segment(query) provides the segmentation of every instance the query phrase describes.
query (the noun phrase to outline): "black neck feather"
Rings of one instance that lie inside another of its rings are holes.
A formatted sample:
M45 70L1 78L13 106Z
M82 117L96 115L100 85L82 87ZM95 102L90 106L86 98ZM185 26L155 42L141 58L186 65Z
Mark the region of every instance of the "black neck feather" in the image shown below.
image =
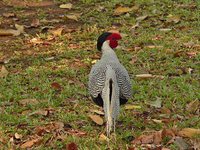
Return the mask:
M104 42L108 36L112 34L113 33L107 32L106 32L101 35L99 37L97 41L97 48L100 52L101 50L101 48Z

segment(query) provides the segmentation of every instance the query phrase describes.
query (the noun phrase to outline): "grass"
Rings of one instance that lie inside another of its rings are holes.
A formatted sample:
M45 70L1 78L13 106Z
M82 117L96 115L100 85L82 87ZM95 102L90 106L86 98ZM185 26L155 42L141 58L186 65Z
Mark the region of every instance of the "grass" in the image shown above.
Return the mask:
M9 72L8 76L0 79L0 132L2 135L0 145L4 150L12 147L18 148L21 142L35 135L35 129L39 126L43 127L51 122L63 122L65 126L70 125L72 129L85 132L88 135L81 137L69 134L60 140L55 138L54 132L45 133L41 144L33 145L39 149L64 149L66 144L74 141L80 149L108 149L106 142L99 141L99 136L104 130L104 126L95 125L87 115L92 114L91 109L99 109L91 100L87 90L88 75L94 59L100 55L95 46L97 37L104 31L112 29L114 24L125 36L120 44L120 48L116 50L117 55L122 63L127 69L131 77L133 85L134 97L127 103L143 107L138 110L126 110L122 107L117 126L117 143L111 142L109 147L112 149L127 149L131 144L132 139L142 134L146 131L176 127L180 129L188 127L195 128L200 128L200 122L199 115L190 113L187 109L187 104L197 99L200 100L199 88L199 73L200 69L199 65L200 55L195 56L190 58L186 53L199 51L199 47L191 46L187 46L187 43L192 41L194 44L199 46L199 3L195 2L196 8L190 8L192 1L180 0L175 2L167 0L163 1L137 0L133 2L129 0L96 1L88 0L73 2L73 11L82 13L81 17L78 22L81 29L74 32L56 37L49 46L41 45L32 45L27 41L36 36L36 32L44 40L48 38L49 33L40 34L41 29L35 29L35 33L27 28L27 32L32 34L28 37L13 38L8 42L3 42L0 44L4 55L9 54L10 61L5 66ZM161 109L156 109L146 104L156 99L161 98L163 107L169 109L172 113L166 114L168 119L174 120L166 124L162 123L160 124L152 122L151 119L163 119ZM137 5L139 9L126 15L113 16L113 11L118 4L129 7ZM133 75L147 73L164 76L164 79L154 78L146 80L139 80ZM52 16L43 7L35 14L40 20ZM148 15L147 19L143 20L133 33L130 32L131 27L136 24L136 18L143 15ZM54 111L47 116L39 115L28 115L38 110L44 110L51 109ZM36 99L40 102L36 104L21 105L20 102L23 99ZM180 16L180 22L177 23L165 21L170 14L176 16ZM8 141L16 133L24 135L20 140L15 140L14 143ZM19 10L19 18L26 18L26 14L22 14L20 9L15 9L16 14ZM68 20L61 24L55 24L55 26L61 26L70 23L73 28L73 23ZM161 28L169 28L173 30L166 32L158 30ZM57 83L63 88L58 88L52 87L52 83ZM137 61L133 64L130 63L132 57L136 57ZM170 149L177 149L176 144L171 144ZM163 46L162 47L148 48L149 45ZM192 68L192 74L188 73L188 68ZM181 4L187 6L186 8L180 7ZM25 12L30 8L22 8ZM51 60L45 59L50 57L55 57ZM62 0L55 3L66 2ZM69 45L74 44L75 48ZM98 7L102 7L102 11Z

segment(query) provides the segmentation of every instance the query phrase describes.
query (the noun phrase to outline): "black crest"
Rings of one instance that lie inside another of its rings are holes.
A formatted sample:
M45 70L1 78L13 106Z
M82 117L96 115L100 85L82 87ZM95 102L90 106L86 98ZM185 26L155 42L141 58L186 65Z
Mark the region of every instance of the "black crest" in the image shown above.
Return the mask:
M101 50L102 45L108 36L112 34L113 33L108 32L104 32L106 33L101 34L98 39L97 42L97 48L100 52Z

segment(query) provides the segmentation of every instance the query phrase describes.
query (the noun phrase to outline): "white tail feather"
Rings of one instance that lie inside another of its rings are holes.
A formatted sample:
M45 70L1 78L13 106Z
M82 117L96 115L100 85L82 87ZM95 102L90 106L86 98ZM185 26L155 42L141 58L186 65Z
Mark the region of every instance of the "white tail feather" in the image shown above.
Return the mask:
M104 88L102 92L102 97L104 102L104 106L103 106L105 114L106 121L107 123L106 127L107 131L107 136L110 136L110 133L112 129L112 126L114 126L114 132L115 130L115 122L117 117L119 113L119 88L117 84L116 76L114 70L110 67L112 66L107 66L106 75L106 79ZM112 94L111 97L111 101L110 98L110 94ZM109 92L112 91L112 93ZM111 87L112 89L109 88ZM110 85L111 84L113 85Z

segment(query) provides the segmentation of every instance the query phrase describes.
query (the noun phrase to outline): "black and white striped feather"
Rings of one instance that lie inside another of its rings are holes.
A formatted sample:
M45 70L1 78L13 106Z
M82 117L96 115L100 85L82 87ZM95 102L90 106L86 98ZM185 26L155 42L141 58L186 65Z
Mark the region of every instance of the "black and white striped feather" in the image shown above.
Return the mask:
M129 76L127 71L124 67L119 61L114 51L111 52L103 54L101 58L92 68L89 75L89 92L93 98L99 97L97 96L101 93L105 84L105 83L106 75L105 77L107 66L111 66L112 68L115 72L119 88L120 100L122 99L127 101L132 95L131 84Z

